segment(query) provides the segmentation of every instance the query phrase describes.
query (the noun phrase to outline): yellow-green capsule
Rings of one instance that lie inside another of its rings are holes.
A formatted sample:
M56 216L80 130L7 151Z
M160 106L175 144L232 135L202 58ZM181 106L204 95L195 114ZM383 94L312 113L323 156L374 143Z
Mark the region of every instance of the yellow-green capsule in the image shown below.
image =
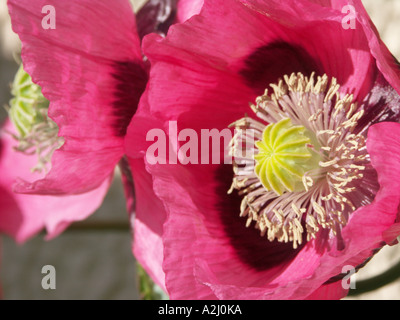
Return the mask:
M29 74L24 71L22 64L21 65L15 76L12 86L12 92L13 97L10 102L9 117L18 132L20 138L24 138L32 129L34 125L45 121L47 116L47 110L49 106L49 102L43 95L40 86L33 83Z
M308 171L318 167L320 157L317 152L313 152L310 148L311 145L315 146L312 142L310 134L304 126L298 125L293 125L290 118L285 118L278 122L269 125L264 129L262 141L256 141L256 147L258 148L258 152L254 157L256 161L255 172L266 189L275 191L276 194L281 195L286 191L295 192L304 190L304 186L302 180L304 174Z

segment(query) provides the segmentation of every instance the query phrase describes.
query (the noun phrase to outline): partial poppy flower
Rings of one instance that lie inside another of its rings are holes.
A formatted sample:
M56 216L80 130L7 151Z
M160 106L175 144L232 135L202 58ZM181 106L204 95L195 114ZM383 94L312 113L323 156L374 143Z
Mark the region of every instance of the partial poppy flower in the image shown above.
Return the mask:
M14 193L13 186L16 178L23 178L29 181L41 178L45 175L51 155L63 143L63 139L57 136L58 127L47 115L48 102L41 93L40 87L32 83L30 76L25 72L21 66L16 75L12 87L14 98L10 101L9 114L10 119L6 120L0 131L0 170L1 174L0 183L1 187L0 198L1 207L0 220L0 230L15 238L17 242L22 243L45 227L48 233L47 238L52 238L58 235L73 221L83 220L100 206L111 182L111 177L99 186L89 192L77 195L59 196L29 195Z
M15 180L12 190L19 194L8 199L24 199L29 194L46 196L42 199L54 199L54 206L58 200L71 201L77 197L88 199L100 189L104 194L104 186L108 186L116 165L120 163L127 196L127 206L130 213L135 209L137 225L135 234L141 234L141 215L150 215L158 201L147 202L147 198L154 199L150 176L144 169L143 159L132 160L130 168L124 157L124 140L127 127L137 109L140 98L147 85L149 66L141 51L141 36L137 29L143 30L144 23L136 20L129 0L116 0L109 3L97 3L87 0L71 1L67 2L36 0L19 1L9 0L8 5L14 31L18 34L22 43L21 55L24 68L50 103L43 108L47 116L41 117L41 112L25 114L23 106L15 115L13 122L17 130L12 131L7 123L7 130L24 137L17 146L3 134L7 147L14 146L21 150L41 154L39 163L32 164L32 158L24 159L37 169L43 169L40 173L29 175L25 163L15 167L7 178L10 185L5 192L11 192L11 182ZM3 231L21 234L18 239L22 241L45 225L49 227L50 236L54 236L67 227L67 222L84 219L90 210L82 211L73 203L68 210L60 210L52 216L46 213L31 226L30 218L23 218L38 208L32 205L28 211L20 208L13 221L6 213ZM49 144L51 139L61 144L50 148L46 154L39 151L36 142L41 140ZM185 13L179 13L180 19L185 19L200 10L185 4ZM98 199L92 199L92 213L98 205ZM31 127L27 124L37 121L39 116L40 126ZM175 3L171 10L176 14L179 9ZM144 33L157 31L155 25ZM38 132L32 128L42 128L45 121L45 129ZM171 6L170 1L164 1L164 8ZM28 225L27 229L19 224L23 220ZM161 226L156 231L161 238ZM135 187L133 187L132 171L135 178ZM23 155L11 155L7 156L19 158ZM181 0L179 7L188 1ZM138 242L137 246L148 246ZM41 199L33 196L28 199Z
M91 1L69 1L68 4L57 1L16 1L10 0L8 4L13 29L21 39L22 45L21 55L25 71L32 76L33 82L41 87L43 94L50 102L47 115L60 127L58 135L64 138L64 144L55 151L51 159L51 168L46 176L33 182L21 181L14 187L16 192L40 194L76 194L90 191L100 185L111 176L116 166L124 154L123 142L127 126L136 110L141 95L146 87L148 76L148 68L144 63L133 10L128 0L118 0L106 4L98 3L94 6Z
M398 207L400 202L398 157L395 151L399 144L394 135L399 129L400 109L400 76L399 65L383 43L360 1L322 1L206 0L202 12L185 23L171 27L166 38L150 35L145 38L144 51L152 65L148 87L141 101L143 105L129 127L126 140L128 155L147 154L147 170L152 174L155 193L162 201L167 213L163 236L164 252L163 268L168 292L172 299L335 299L344 297L349 290L342 283L343 267L350 266L357 270L383 245L394 243L399 233ZM352 14L350 24L344 9L349 4ZM232 162L226 161L227 149L233 154ZM139 135L147 143L135 144Z
M57 236L65 230L72 222L84 220L97 209L100 207L111 183L111 177L103 182L100 186L88 192L82 194L61 196L45 195L36 195L15 193L12 188L16 178L21 178L29 180L37 179L43 176L44 172L33 172L30 170L38 164L38 159L36 154L28 155L14 150L20 146L18 142L12 135L18 135L13 124L8 120L3 125L0 132L1 140L0 173L1 171L0 186L0 203L1 207L0 220L0 230L6 234L10 235L19 243L23 243L44 228L47 230L47 239L51 239Z

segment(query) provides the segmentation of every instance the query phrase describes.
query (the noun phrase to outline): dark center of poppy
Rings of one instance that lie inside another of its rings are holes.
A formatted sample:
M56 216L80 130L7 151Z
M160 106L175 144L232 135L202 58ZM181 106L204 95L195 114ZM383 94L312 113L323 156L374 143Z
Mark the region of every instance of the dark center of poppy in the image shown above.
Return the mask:
M285 74L298 73L307 74L316 73L317 75L321 75L320 68L317 64L315 59L313 59L307 51L301 47L296 45L281 41L276 41L264 46L259 47L247 57L244 61L242 69L239 72L249 87L254 89L257 94L262 94L267 86L272 83L276 83L281 76Z

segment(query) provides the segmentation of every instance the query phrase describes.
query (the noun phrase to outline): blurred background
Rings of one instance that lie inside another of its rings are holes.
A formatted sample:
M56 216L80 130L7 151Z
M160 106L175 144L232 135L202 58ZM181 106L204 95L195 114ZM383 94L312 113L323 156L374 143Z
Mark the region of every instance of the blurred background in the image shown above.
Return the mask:
M68 231L52 241L45 241L42 234L23 245L16 245L12 239L2 236L0 275L4 299L139 299L137 287L136 265L131 250L131 238L121 182L117 171L114 183L101 208L90 218L88 222L112 221L122 226L126 225L126 230L92 231ZM12 33L5 0L0 0L0 115L2 119L7 115L3 107L10 100L10 85L18 67L14 57L20 46L18 37ZM377 27L383 40L395 56L400 60L400 0L362 0ZM392 247L386 247L377 254L368 265L358 272L355 280L360 281L380 274L400 261L400 245ZM400 279L377 290L345 299L400 299ZM40 272L45 265L53 265L56 270L56 290L44 290L40 284L44 275ZM147 0L131 0L136 10Z

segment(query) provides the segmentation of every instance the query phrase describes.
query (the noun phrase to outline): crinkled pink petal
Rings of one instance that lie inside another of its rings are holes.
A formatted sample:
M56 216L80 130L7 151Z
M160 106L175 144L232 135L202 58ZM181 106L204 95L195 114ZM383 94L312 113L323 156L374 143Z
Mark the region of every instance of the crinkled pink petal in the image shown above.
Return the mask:
M375 57L378 68L393 88L400 94L400 66L380 37L378 31L373 23L370 18L363 5L361 0L351 0L347 2L351 5L353 5L356 10L357 14L357 18L362 26L365 33L368 39L368 43L371 53Z
M200 12L204 2L204 0L180 0L178 1L177 14L177 22L181 23L192 17L192 16L197 14Z
M168 213L168 217L167 221L164 225L164 231L163 238L165 259L164 257L163 268L166 274L166 286L171 299L215 299L216 297L212 290L195 279L195 263L197 255L196 248L202 244L204 249L208 249L212 250L214 243L210 241L205 241L197 242L198 239L204 240L203 234L207 234L205 227L193 201L187 194L186 186L178 184L175 178L178 173L177 166L152 166L150 170L154 177L154 186L155 192L165 204ZM188 178L188 172L179 172L182 180ZM174 192L165 192L169 189ZM185 180L189 183L192 180ZM222 257L226 257L225 252Z
M309 296L304 299L308 300L337 300L343 298L348 295L349 289L345 289L341 281L336 282L324 285L319 288L315 291Z
M145 164L143 159L130 159L130 165L134 179L135 189L135 215L132 220L133 237L133 253L138 261L151 277L162 289L166 291L165 282L165 275L161 265L164 257L163 250L162 236L163 230L163 225L166 219L166 213L163 205L154 193L152 182L152 176L146 171Z
M52 0L9 0L8 5L12 21L13 29L19 36L22 42L22 58L25 70L31 75L34 82L41 86L45 97L50 100L49 115L60 127L59 135L65 138L65 144L53 154L51 171L44 178L33 183L23 181L15 187L15 191L29 193L60 194L82 193L98 187L109 177L123 153L123 137L130 120L136 110L138 101L147 81L147 73L144 69L139 39L136 32L135 18L129 0L118 0L106 2L96 2L85 0L56 1ZM41 10L46 6L51 6L55 9L56 29L43 29L42 20L49 12Z
M379 123L370 128L368 136L368 147L370 151L372 164L380 174L381 183L390 186L388 192L392 191L392 197L396 197L396 195L400 194L400 180L396 179L397 170L393 172L393 168L399 165L400 161L399 151L400 149L400 142L399 138L400 132L400 124L396 123ZM395 223L387 230L383 234L385 242L389 244L396 242L396 238L400 235L400 205L399 207L397 216L394 221Z
M186 126L185 122L180 125L181 129L187 128L200 129L203 123L207 123L208 127L215 128L226 127L234 121L243 116L248 109L248 104L253 94L252 90L245 85L240 76L226 69L226 64L208 56L194 55L189 51L185 52L181 51L171 42L166 43L159 37L155 35L149 35L144 40L144 46L147 50L152 64L151 77L152 81L147 88L148 96L148 105L151 110L152 117L158 119L181 120L185 118L191 122ZM226 95L231 92L235 92L235 95ZM175 90L178 85L180 90ZM157 128L156 123L152 128ZM174 30L170 29L172 33L174 35ZM163 101L161 105L158 101ZM167 97L166 92L170 93Z
M16 178L18 177L29 180L36 176L40 176L41 174L31 172L31 168L33 168L37 159L36 155L28 156L19 152L16 152L13 148L17 146L17 142L10 135L16 131L8 120L6 124L1 130L0 187L0 230L12 236L19 242L23 242L37 233L42 229L47 228L47 239L53 238L58 235L68 227L70 223L86 219L91 214L101 205L109 187L111 182L112 176L107 177L100 186L86 193L75 195L61 196L39 195L20 194L12 192L12 187Z

